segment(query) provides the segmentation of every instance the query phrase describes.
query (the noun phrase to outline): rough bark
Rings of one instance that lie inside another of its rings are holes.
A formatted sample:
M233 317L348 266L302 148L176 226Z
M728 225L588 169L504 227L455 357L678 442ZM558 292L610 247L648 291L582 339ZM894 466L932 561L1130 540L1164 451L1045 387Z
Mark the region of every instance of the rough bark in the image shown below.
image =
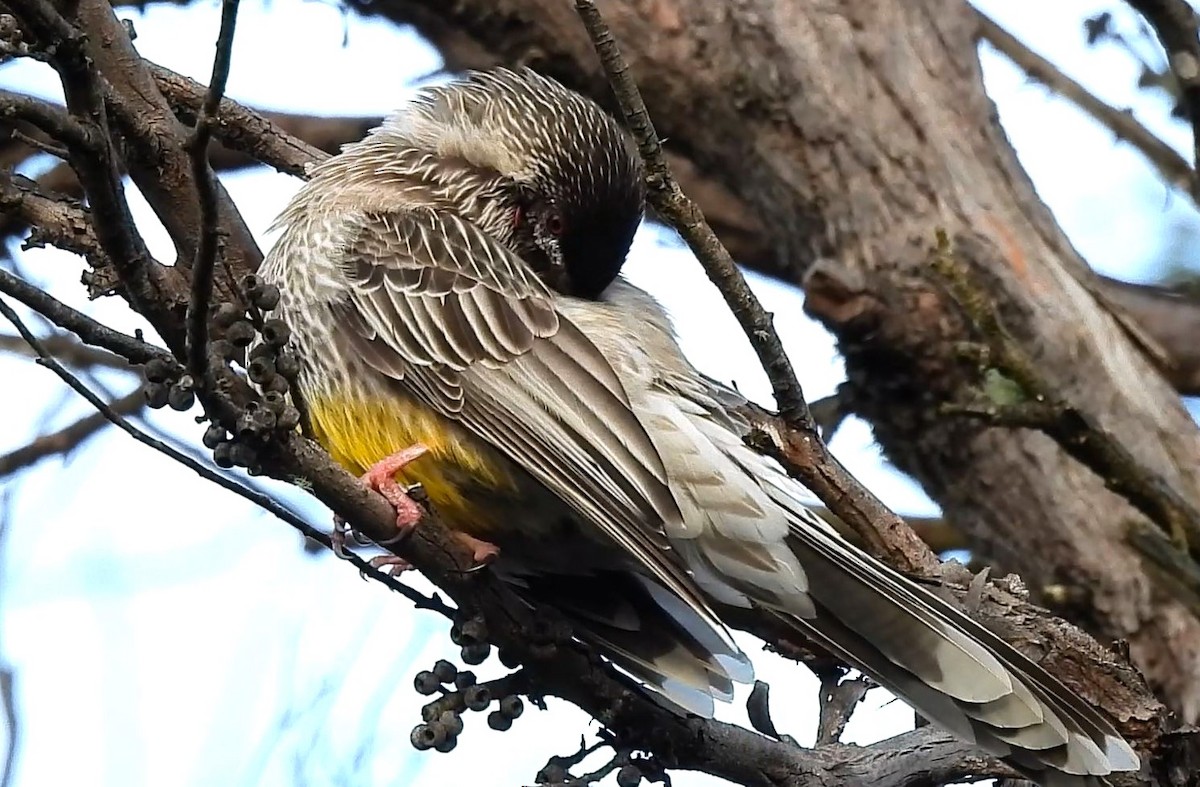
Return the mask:
M987 427L940 412L939 404L964 396L977 379L954 351L958 342L971 338L957 310L927 268L935 228L956 238L962 258L987 285L1010 331L1020 340L1055 390L1095 417L1144 463L1194 503L1200 498L1197 430L1171 388L1092 293L1092 275L1053 221L1015 158L983 89L976 53L976 17L962 0L851 0L813 5L787 0L745 0L736 4L630 0L605 4L605 14L631 63L660 131L707 176L721 183L761 217L778 272L808 288L807 309L836 335L845 360L855 409L869 419L891 462L918 479L983 554L1023 575L1035 593L1050 585L1082 589L1069 613L1099 637L1127 639L1132 653L1161 696L1191 721L1200 714L1200 625L1145 569L1124 538L1137 513L1042 434ZM552 0L462 0L453 4L381 0L363 9L415 24L436 41L537 67L605 101L609 97L600 69L569 4Z

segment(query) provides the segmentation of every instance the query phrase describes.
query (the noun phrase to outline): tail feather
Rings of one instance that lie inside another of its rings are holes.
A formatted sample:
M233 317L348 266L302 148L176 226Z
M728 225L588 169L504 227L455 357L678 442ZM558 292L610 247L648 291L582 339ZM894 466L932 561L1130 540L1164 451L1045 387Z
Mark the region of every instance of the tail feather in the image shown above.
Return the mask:
M541 574L523 578L518 592L554 607L569 618L578 637L594 646L617 666L658 694L667 706L709 718L714 714L714 700L732 701L735 682L746 683L753 681L751 660L732 643L727 632L717 632L693 608L648 579L626 573L606 573L584 578Z
M798 628L879 681L931 719L974 742L1043 781L1049 769L1076 777L1105 776L1115 770L1137 769L1138 758L1107 720L1020 652L944 600L846 544L836 534L822 527L813 527L806 518L795 525L790 541L810 577L810 594L819 614L811 619L792 618ZM1077 786L1087 782L1061 782Z

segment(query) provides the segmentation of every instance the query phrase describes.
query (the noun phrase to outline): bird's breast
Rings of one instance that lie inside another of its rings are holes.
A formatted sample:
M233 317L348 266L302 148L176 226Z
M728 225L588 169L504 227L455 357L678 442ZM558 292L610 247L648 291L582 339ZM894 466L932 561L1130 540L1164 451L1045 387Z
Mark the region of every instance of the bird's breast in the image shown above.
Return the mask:
M356 475L362 475L376 462L415 443L422 443L429 451L396 475L401 483L422 484L434 509L450 528L483 535L504 523L497 520L494 499L518 496L516 481L503 459L488 445L466 433L454 422L425 407L410 397L391 391L384 395L364 395L360 392L341 396L318 396L307 402L314 436L340 465Z

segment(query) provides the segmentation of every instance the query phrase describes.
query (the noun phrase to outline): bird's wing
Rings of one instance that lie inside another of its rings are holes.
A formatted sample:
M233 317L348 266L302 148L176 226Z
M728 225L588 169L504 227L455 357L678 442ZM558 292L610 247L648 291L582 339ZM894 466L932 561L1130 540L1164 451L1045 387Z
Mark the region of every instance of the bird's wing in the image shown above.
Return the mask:
M455 420L511 458L619 544L656 579L686 601L713 628L728 636L672 553L664 529L682 518L668 487L663 462L632 409L621 383L606 359L576 325L556 309L554 296L526 264L474 225L450 213L423 209L359 215L344 242L340 264L352 286L342 314L353 346L367 364L394 379L425 404Z
M856 548L804 506L811 495L783 473L782 469L737 441L719 439L729 428L740 436L750 431L751 423L741 411L740 395L699 375L676 374L660 377L660 383L682 402L695 406L693 418L706 427L726 456L755 480L788 517L787 543L806 573L811 609L794 610L790 622L806 635L870 675L925 714L957 734L1009 759L1044 782L1075 785L1091 784L1085 777L1138 768L1138 757L1104 716L1061 684L1048 671L942 598Z

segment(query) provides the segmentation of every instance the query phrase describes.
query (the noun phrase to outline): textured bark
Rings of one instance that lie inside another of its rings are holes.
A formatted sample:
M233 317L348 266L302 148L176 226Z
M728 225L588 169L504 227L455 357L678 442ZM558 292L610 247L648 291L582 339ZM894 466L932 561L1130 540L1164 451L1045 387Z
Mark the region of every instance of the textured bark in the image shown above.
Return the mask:
M939 413L939 403L964 396L976 375L956 357L955 344L970 337L956 309L927 270L934 229L943 228L957 240L962 258L987 285L1010 331L1019 338L1053 388L1097 419L1147 465L1193 502L1200 502L1197 430L1171 388L1092 293L1093 277L1041 204L1001 130L983 89L975 45L975 16L961 0L803 2L784 0L700 3L681 0L625 0L602 8L640 83L659 129L675 148L760 215L778 272L808 288L807 309L835 334L846 360L851 395L892 462L918 479L984 555L1022 575L1036 594L1050 585L1082 589L1068 614L1099 637L1128 639L1132 654L1161 696L1193 721L1200 713L1200 624L1150 575L1123 539L1129 524L1141 516L1040 433L986 427ZM418 24L422 31L478 59L482 49L504 61L529 63L602 100L609 98L599 66L570 4L554 0L461 0L455 3L378 0L363 10Z

